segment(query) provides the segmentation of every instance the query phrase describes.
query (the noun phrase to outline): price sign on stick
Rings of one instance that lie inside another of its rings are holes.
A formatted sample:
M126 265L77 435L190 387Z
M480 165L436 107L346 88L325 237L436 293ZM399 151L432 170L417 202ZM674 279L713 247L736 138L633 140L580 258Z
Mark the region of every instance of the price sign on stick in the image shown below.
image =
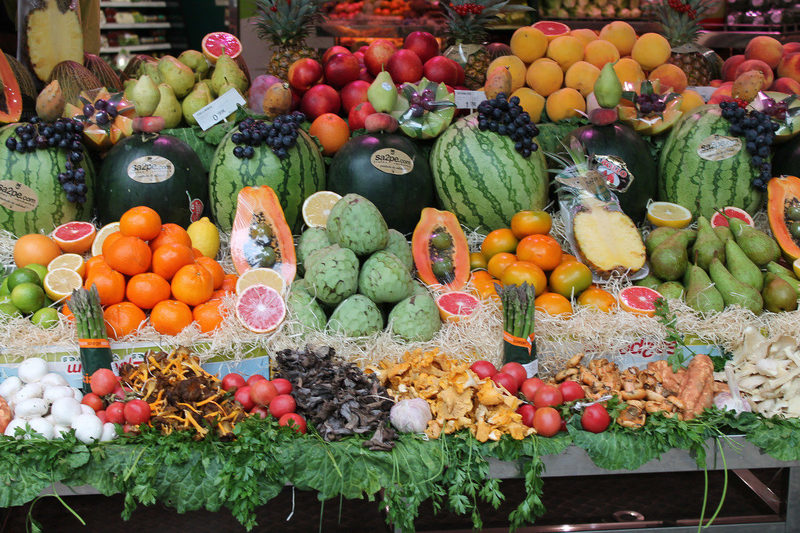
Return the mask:
M244 99L236 89L232 88L206 106L194 113L193 116L203 131L207 130L216 124L224 120L232 113L236 111L239 105L247 105Z

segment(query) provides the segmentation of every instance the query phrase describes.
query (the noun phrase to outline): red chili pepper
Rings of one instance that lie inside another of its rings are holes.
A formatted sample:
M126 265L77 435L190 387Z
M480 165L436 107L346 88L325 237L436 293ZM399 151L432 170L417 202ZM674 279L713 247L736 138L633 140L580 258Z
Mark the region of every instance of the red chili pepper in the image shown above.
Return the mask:
M18 82L4 54L0 51L0 80L2 80L7 111L0 110L0 122L9 123L19 122L22 114L22 104L21 93Z

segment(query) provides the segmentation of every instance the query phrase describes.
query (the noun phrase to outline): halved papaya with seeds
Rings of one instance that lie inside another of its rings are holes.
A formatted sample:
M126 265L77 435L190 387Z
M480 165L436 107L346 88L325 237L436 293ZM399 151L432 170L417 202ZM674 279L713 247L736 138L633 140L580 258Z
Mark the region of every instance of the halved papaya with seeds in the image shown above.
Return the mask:
M441 286L448 290L461 290L466 284L469 278L470 272L469 249L465 235L455 215L448 211L442 211L432 208L424 208L421 213L421 217L412 235L412 251L419 278L429 286Z
M251 187L247 186L241 189L238 195L236 212L230 239L231 256L235 267L239 275L252 268L272 268L282 276L288 285L293 281L296 271L296 257L292 234L287 223L279 201L273 189L267 186Z
M800 258L800 179L794 176L781 176L771 179L768 183L768 219L773 236L786 256L794 260Z
M12 68L1 49L0 52L0 90L0 123L14 123L19 121L21 117L23 109L22 98L20 87Z

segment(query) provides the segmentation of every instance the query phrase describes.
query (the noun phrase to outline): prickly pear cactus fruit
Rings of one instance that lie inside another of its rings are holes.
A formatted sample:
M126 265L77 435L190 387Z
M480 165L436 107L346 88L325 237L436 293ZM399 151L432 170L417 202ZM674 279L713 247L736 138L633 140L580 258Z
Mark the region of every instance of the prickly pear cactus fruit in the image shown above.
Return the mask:
M408 241L404 235L395 229L388 229L388 238L385 250L393 254L406 266L409 271L412 271L414 267L414 262L411 248Z
M432 297L427 292L415 294L398 303L389 314L389 322L392 332L408 342L422 342L429 341L439 330L441 326L441 321L438 308Z
M312 253L306 269L305 279L313 290L317 299L328 305L336 305L355 293L358 287L358 280L359 262L353 251L346 248L342 248L337 245L333 245Z
M374 252L385 248L388 240L388 227L383 217L375 205L367 199L357 194L348 194L336 203L331 210L327 223L327 231L330 242L351 250L360 256L367 256Z
M377 303L395 303L409 296L411 292L411 277L409 271L395 255L386 251L378 251L369 257L363 264L359 278L359 292Z
M380 331L384 328L382 315L376 304L364 295L356 294L342 301L332 313L328 323L328 329L349 337L364 337Z

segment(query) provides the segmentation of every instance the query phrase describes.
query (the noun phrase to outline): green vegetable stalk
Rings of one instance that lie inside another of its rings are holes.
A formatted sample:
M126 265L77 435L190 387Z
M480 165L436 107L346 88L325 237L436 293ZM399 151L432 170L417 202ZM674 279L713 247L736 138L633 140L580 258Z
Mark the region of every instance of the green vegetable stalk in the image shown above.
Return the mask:
M506 363L512 361L529 364L536 360L535 344L533 341L535 304L535 287L526 283L521 285L511 285L504 287L496 286L503 310L504 344L504 357Z
M89 378L98 368L111 368L112 354L106 332L103 311L96 286L92 285L90 290L81 288L73 291L69 305L75 317L81 357L84 391L90 393Z

